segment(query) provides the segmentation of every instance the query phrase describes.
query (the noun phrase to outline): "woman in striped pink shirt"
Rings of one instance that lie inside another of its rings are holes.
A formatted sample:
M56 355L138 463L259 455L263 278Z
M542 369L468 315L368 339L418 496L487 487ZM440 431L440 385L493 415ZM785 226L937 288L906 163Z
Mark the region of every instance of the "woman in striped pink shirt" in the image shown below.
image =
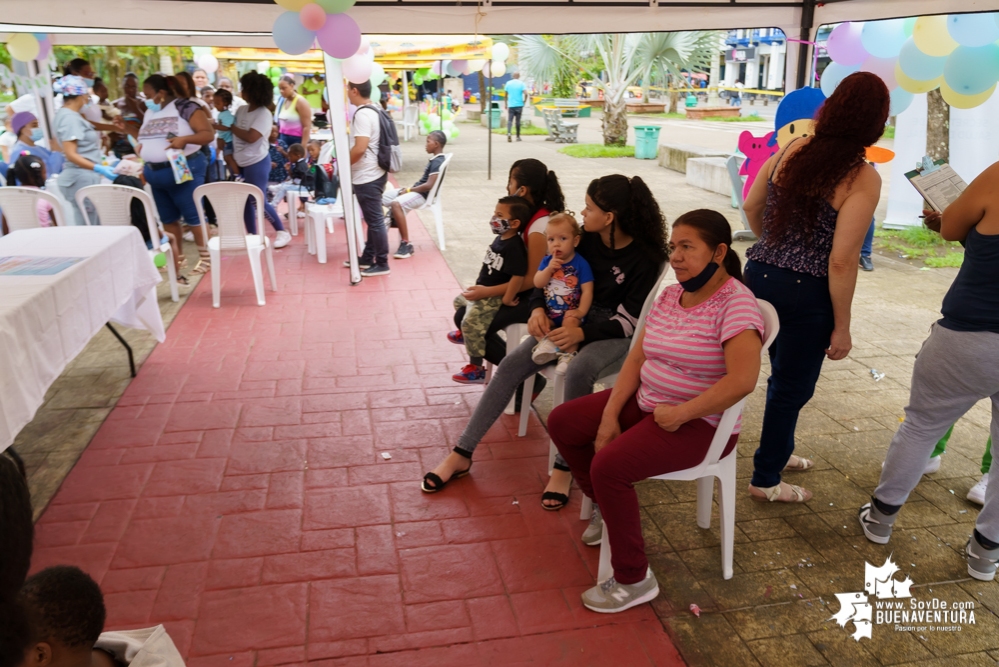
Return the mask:
M755 297L742 283L741 262L732 248L731 230L725 217L714 211L702 209L683 214L672 226L670 263L680 283L666 288L655 303L624 364L614 388L564 403L551 413L548 426L552 438L583 491L598 507L582 541L591 546L600 544L602 521L606 519L615 576L581 595L587 608L606 613L617 612L656 598L659 588L646 559L637 497L633 484L648 477L697 466L706 455L723 411L753 391L759 375L763 322ZM736 446L739 422L725 449L725 455Z

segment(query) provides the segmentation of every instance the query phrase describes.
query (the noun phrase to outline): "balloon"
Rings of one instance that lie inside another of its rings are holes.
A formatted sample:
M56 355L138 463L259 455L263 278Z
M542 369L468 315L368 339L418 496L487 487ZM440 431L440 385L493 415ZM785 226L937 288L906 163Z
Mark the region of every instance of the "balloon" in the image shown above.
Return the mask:
M453 60L451 63L451 69L454 73L455 76L460 76L469 72L468 65L468 61L462 60Z
M7 41L7 50L14 59L25 62L33 60L40 55L40 45L38 40L32 33L13 33Z
M162 268L166 266L167 259L165 253L157 253L154 257L154 265L158 268Z
M298 12L307 4L313 0L275 0L276 4L291 12Z
M444 60L439 66L440 74L445 77L451 75L450 70L452 60Z
M362 57L355 55L344 60L342 66L344 76L348 81L358 84L368 81L371 75L372 69L372 64Z
M896 116L906 110L910 105L914 98L914 94L900 87L898 87L890 92L890 104L889 115Z
M503 62L492 61L490 70L493 77L502 77L506 72L506 64Z
M206 73L211 74L215 73L219 67L219 61L213 54L207 54L199 57L198 63L202 69L204 69Z
M954 93L964 96L973 96L983 93L993 87L999 79L999 46L992 44L980 47L958 46L946 60L944 71L944 80L946 84Z
M369 62L370 63L374 63L375 57L374 50L370 46L369 42L369 46L366 50L359 48L355 54L355 55ZM362 34L362 40L364 39Z
M949 87L946 82L941 82L940 88L943 99L952 107L964 109L972 108L980 105L989 99L995 90L996 86L994 85L982 93L975 95L962 95L956 92Z
M487 61L480 59L475 59L467 61L468 71L470 73L475 73L481 71Z
M949 55L958 45L951 37L947 29L946 16L923 16L918 18L914 26L912 37L917 47L924 53L931 56L940 57Z
M983 20L983 16L972 14L967 15L948 15L946 25L950 35L959 45L971 47L985 46L999 40L999 25L994 21Z
M861 42L867 52L878 58L892 58L897 56L902 45L906 38L903 28L904 19L892 19L886 20L864 22L861 34Z
M861 35L864 23L847 22L841 24L834 29L828 38L826 48L831 59L836 63L846 66L859 66L869 55L861 41Z
M506 61L510 54L510 50L508 45L504 43L494 43L492 47L492 60L502 62Z
M436 75L440 75L442 70L442 66L441 62L435 62L430 69L431 69L431 73Z
M311 2L303 7L299 13L299 18L302 26L308 30L317 31L323 27L327 19L326 13L320 5L313 2Z
M946 58L929 56L920 51L915 44L914 40L910 38L905 43L901 49L898 62L901 69L907 77L919 81L926 81L939 78L943 74Z
M865 61L859 70L876 74L885 84L890 91L896 88L898 84L894 76L896 63L898 62L897 58L880 58L872 56Z
M834 90L845 77L859 70L858 66L846 66L832 61L821 74L820 83L821 90L825 94L827 98L831 96Z
M903 20L903 32L907 38L911 37L913 33L913 29L915 25L917 17L910 17Z
M412 76L411 80L412 84L417 86L422 85L423 81L423 77L421 76L419 72L415 72Z
M316 33L320 48L331 57L341 59L355 58L361 39L360 29L354 19L346 14L331 14L326 17L326 21L322 28Z
M39 53L37 56L37 60L44 60L51 54L52 46L50 38L46 35L41 39L39 39Z
M269 61L261 61L257 63L256 67L256 71L260 74L266 75L268 73L268 69L270 65Z
M907 76L898 63L896 66L895 76L900 88L912 93L916 94L928 92L938 87L942 81L942 76L926 81L913 79Z
M343 13L350 9L355 4L356 0L315 0L326 13L331 14L338 14Z
M450 139L454 139L458 137L460 133L458 128L459 127L455 126L452 128Z
M304 28L299 20L299 14L290 11L280 14L274 24L272 34L277 47L282 51L291 55L298 55L304 53L310 49L315 39L315 33Z
M370 82L373 88L378 86L386 80L386 74L384 68L378 63L374 63L371 68Z

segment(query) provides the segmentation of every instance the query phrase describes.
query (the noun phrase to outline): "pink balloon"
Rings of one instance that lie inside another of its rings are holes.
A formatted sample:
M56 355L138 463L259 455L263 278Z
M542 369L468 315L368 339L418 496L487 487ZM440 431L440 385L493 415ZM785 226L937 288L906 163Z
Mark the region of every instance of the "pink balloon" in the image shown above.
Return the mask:
M898 58L878 58L871 56L865 60L860 69L864 71L873 73L882 79L889 91L894 90L898 85L895 76L895 69Z
M38 60L43 60L47 58L51 52L52 47L51 40L47 35L44 39L39 40L39 53L37 57Z
M846 22L836 27L830 35L826 44L826 48L830 57L834 62L847 66L854 66L861 65L869 56L861 41L862 23Z
M327 16L322 7L315 3L308 3L299 11L299 18L303 27L309 30L318 31L324 26L327 20Z
M344 77L350 82L358 84L363 83L369 80L372 72L372 63L360 56L351 56L343 61L342 68Z
M331 57L341 59L347 59L357 53L361 42L361 32L356 22L346 14L331 14L326 16L326 22L317 32L317 38L320 48Z

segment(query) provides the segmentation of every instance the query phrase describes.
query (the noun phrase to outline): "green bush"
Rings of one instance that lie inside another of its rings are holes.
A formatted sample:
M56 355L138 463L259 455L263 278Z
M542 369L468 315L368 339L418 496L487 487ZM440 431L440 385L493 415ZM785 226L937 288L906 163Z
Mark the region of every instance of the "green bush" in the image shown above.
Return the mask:
M572 157L583 158L607 158L634 157L634 146L606 146L602 144L570 144L560 149L559 152Z

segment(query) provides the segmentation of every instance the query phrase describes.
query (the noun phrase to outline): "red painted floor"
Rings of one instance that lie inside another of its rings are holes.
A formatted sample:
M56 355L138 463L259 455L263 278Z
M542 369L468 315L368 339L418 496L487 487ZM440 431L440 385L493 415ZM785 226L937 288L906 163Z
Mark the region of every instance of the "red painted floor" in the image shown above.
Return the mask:
M612 616L596 614L581 608L579 594L593 584L598 552L579 543L578 489L568 509L549 513L539 507L547 465L547 433L533 417L528 438L517 438L514 417L501 418L478 449L472 474L435 495L421 494L419 480L453 446L483 389L454 384L449 377L464 363L463 349L445 341L458 284L421 224L413 223L416 256L392 263L392 275L349 286L341 226L329 241L330 263L322 267L305 252L303 236L275 255L280 291L267 293L267 306L256 306L245 256L222 260L222 308L212 309L210 280L203 280L66 480L38 524L34 570L63 562L81 566L100 583L106 598L109 630L164 623L191 667L301 664L346 665L674 665L683 663L649 605Z

